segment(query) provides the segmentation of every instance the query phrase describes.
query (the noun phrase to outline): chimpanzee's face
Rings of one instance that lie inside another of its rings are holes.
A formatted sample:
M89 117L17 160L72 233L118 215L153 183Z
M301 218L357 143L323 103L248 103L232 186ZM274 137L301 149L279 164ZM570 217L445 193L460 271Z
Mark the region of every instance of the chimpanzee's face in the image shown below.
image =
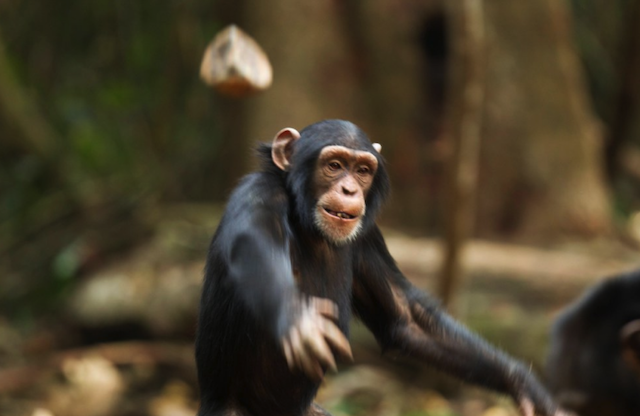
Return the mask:
M378 160L373 154L367 151L355 150L342 146L332 145L323 148L318 158L315 171L314 180L315 195L317 199L314 215L315 224L326 238L335 243L343 243L353 240L361 229L362 219L366 212L366 196L373 182L378 166Z
M360 231L373 224L376 215L388 191L388 178L380 155L381 147L378 143L371 143L366 135L352 123L339 120L326 120L305 128L301 133L291 128L286 128L277 133L272 144L272 159L275 165L287 173L286 177L288 189L295 201L296 216L304 227L314 227L329 241L335 244L343 244L354 240Z

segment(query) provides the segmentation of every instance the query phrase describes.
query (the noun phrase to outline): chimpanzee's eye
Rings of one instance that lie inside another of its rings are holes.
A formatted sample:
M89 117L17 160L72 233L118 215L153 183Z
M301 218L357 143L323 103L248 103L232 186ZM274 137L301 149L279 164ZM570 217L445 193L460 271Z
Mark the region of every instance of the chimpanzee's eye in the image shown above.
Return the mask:
M330 170L335 171L341 169L341 166L339 162L333 161L329 163L328 166Z
M370 174L371 171L369 167L367 166L360 166L357 171L359 175L366 175Z

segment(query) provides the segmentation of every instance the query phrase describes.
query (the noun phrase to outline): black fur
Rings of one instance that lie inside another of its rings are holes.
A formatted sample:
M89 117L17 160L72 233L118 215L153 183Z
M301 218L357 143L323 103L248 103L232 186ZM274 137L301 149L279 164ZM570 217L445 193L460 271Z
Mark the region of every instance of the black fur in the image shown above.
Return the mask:
M547 373L551 389L566 406L584 416L640 416L640 376L623 357L620 331L626 323L640 318L640 270L608 279L592 288L561 314L554 325L552 332L552 345L548 360Z
M397 268L375 223L375 218L389 191L389 182L383 160L360 129L347 121L329 120L306 127L295 143L289 172L282 172L271 162L271 146L261 145L262 170L245 177L231 196L225 213L211 244L205 274L196 345L196 356L201 395L200 416L224 415L263 416L309 416L325 413L312 403L319 384L288 368L280 344L281 337L287 333L296 316L300 297L314 296L332 300L339 308L339 327L347 336L352 312L359 316L375 335L384 349L397 349L421 359L459 378L509 394L517 400L529 398L542 416L551 416L556 408L540 384L523 366L490 346L445 314L435 301L412 286ZM315 204L313 176L319 152L327 145L339 145L370 152L378 158L379 167L366 199L367 209L362 230L352 243L336 245L326 240L316 228L313 218Z

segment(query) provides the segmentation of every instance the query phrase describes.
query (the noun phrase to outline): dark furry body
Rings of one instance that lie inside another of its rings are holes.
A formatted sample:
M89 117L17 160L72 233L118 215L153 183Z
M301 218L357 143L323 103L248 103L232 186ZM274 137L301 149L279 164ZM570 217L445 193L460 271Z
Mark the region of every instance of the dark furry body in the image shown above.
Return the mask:
M551 350L548 361L547 371L551 389L569 409L578 410L581 416L640 416L640 377L623 358L620 336L620 330L627 323L640 317L640 270L607 280L591 289L560 315L553 328Z
M277 339L264 323L256 319L245 305L243 295L238 290L260 290L260 282L252 282L252 286L238 288L226 282L228 271L224 260L213 249L214 255L210 260L206 275L200 319L202 323L197 340L198 367L205 371L200 376L203 400L211 402L211 408L246 407L247 414L272 415L300 415L307 409L315 396L318 385L310 381L301 372L295 373L289 370ZM301 240L295 231L300 227L287 220L283 225L291 250L292 271L297 275L306 277L298 282L299 290L306 294L330 299L338 305L340 312L339 327L347 334L350 311L349 293L352 282L350 250L337 250L318 236ZM272 183L267 186L268 179L259 174L247 178L230 201L231 206L246 206L246 195L252 195L263 201L275 199L273 195L284 191L281 184ZM225 234L224 229L214 237L213 246L219 243L220 236ZM267 190L269 195L255 196L256 190ZM262 277L257 272L256 281Z
M254 415L296 415L319 410L309 407L320 384L311 381L300 372L292 372L286 364L278 338L288 327L286 305L288 299L296 290L304 294L333 300L339 308L339 327L346 335L351 314L352 252L350 245L338 247L330 243L312 226L313 220L306 215L313 210L313 201L307 198L314 167L313 161L321 149L329 143L315 138L299 157L303 161L291 180L271 162L270 147L264 146L259 150L264 170L245 177L231 196L224 216L212 242L206 271L201 305L196 353L202 396L201 415L217 414L231 408ZM245 245L244 257L256 262L230 277L229 264L234 262L232 250ZM282 261L265 268L271 261L262 258L259 247L246 240L257 239L262 244L271 245ZM350 137L350 146L374 148L367 141L348 131L348 125L342 137ZM388 185L381 183L377 192L385 192ZM297 198L291 198L291 189L298 189ZM321 126L316 136L322 136L323 130ZM380 203L372 200L372 208Z

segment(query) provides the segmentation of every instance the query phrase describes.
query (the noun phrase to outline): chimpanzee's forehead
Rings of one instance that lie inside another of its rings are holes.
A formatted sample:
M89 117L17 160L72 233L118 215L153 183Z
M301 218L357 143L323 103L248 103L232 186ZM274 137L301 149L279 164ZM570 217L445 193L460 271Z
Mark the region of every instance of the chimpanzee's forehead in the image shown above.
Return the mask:
M302 130L302 139L306 138L318 145L324 146L329 145L339 145L353 149L369 149L372 145L366 134L354 124L350 122L342 120L325 120L311 125Z
M368 138L364 134L360 135L352 134L345 135L337 135L333 137L337 145L341 145L348 148L355 149L359 149L368 148L371 144Z

